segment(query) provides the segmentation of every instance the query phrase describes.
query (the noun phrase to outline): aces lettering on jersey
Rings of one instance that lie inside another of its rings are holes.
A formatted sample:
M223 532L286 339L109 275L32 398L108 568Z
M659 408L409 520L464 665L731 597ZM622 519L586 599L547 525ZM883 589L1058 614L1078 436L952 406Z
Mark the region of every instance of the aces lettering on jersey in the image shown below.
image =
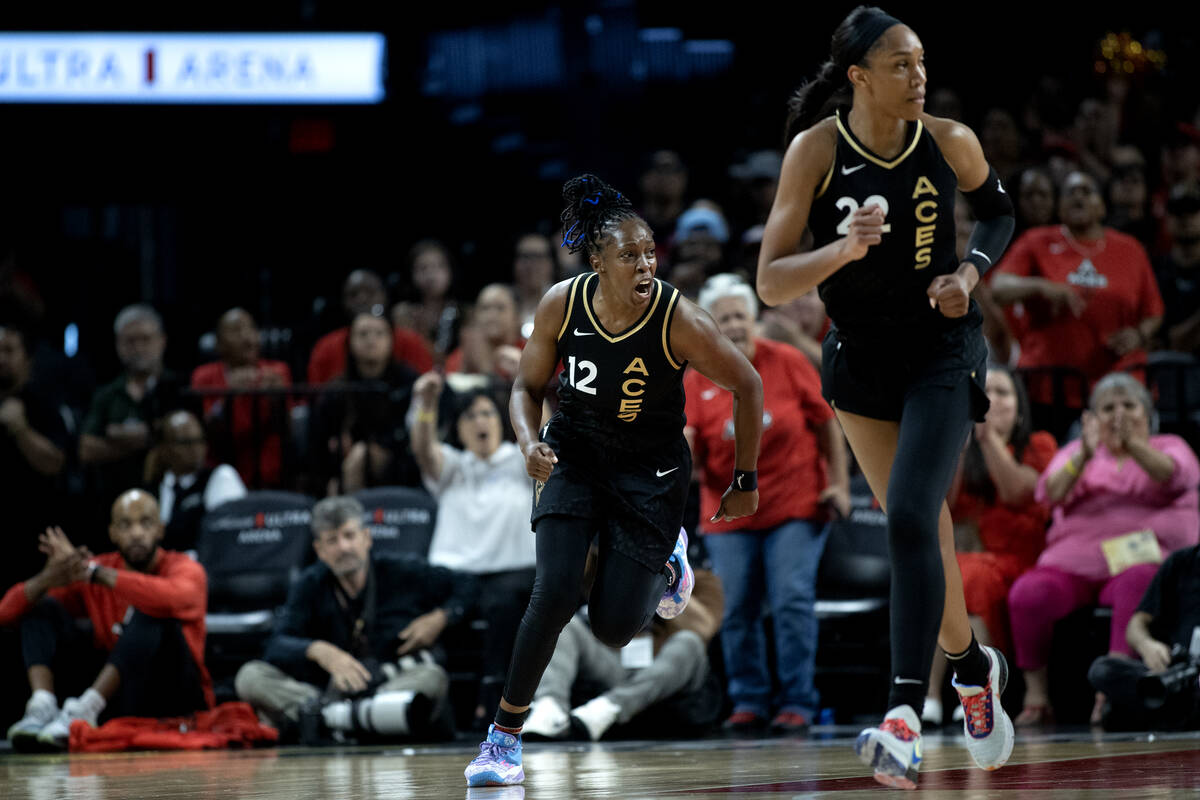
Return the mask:
M924 195L937 197L939 193L927 177L920 176L915 185L911 199L920 201L916 203L914 212L917 224L915 238L915 257L914 269L919 270L929 266L932 260L932 247L938 214L938 203L934 199L919 200Z
M636 377L624 380L622 384L622 391L623 395L618 412L618 418L627 422L634 421L642 409L643 400L640 396L644 393L645 380ZM643 360L639 357L635 357L625 369L622 374L638 373L649 378L649 373Z

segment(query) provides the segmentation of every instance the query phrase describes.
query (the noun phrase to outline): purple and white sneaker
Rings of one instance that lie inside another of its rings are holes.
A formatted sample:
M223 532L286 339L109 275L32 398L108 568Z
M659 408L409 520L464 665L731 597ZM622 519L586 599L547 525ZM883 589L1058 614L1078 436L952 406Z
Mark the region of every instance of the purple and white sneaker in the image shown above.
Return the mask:
M514 785L522 783L525 778L522 763L522 742L519 734L515 735L496 729L494 724L489 726L487 738L481 743L479 755L471 761L464 773L469 787Z
M666 564L667 570L672 574L672 580L657 607L657 615L665 620L679 616L687 606L695 583L695 576L687 557L688 539L686 531L681 528L673 551Z

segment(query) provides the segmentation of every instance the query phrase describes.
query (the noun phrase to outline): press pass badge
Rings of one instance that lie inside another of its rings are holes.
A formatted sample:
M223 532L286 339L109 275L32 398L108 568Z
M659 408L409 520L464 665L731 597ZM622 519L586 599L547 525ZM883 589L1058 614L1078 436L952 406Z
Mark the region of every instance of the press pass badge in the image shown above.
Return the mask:
M638 669L649 667L653 660L653 641L650 634L642 634L637 636L621 649L621 665L627 669Z
M1111 576L1117 575L1130 567L1145 563L1162 563L1163 555L1153 530L1141 530L1103 541L1101 545Z

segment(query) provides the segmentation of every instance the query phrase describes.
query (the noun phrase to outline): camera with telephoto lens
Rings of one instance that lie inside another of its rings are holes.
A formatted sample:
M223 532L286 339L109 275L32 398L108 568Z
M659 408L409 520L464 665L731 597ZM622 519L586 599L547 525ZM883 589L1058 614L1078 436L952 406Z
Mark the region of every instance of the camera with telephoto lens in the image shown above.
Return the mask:
M1173 698L1184 698L1193 699L1197 691L1197 682L1200 675L1200 659L1191 657L1184 648L1177 644L1171 650L1172 664L1161 673L1146 675L1138 679L1136 686L1137 695L1146 709L1153 710L1161 708Z

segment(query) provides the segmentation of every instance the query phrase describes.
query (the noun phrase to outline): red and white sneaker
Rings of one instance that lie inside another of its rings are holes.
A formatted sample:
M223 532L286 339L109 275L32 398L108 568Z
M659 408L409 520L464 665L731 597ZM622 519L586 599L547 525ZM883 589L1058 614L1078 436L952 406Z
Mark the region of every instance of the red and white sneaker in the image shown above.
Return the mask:
M985 686L972 686L959 684L955 678L952 683L959 696L964 713L964 729L968 751L977 765L984 770L995 770L1005 764L1012 752L1015 738L1013 724L1001 704L1001 697L1008 680L1008 666L1002 653L992 647L982 646L991 661L988 680Z
M874 777L877 782L890 787L912 790L916 789L922 754L920 720L910 705L901 705L889 711L881 725L863 730L857 738L855 748L860 759L874 769Z

